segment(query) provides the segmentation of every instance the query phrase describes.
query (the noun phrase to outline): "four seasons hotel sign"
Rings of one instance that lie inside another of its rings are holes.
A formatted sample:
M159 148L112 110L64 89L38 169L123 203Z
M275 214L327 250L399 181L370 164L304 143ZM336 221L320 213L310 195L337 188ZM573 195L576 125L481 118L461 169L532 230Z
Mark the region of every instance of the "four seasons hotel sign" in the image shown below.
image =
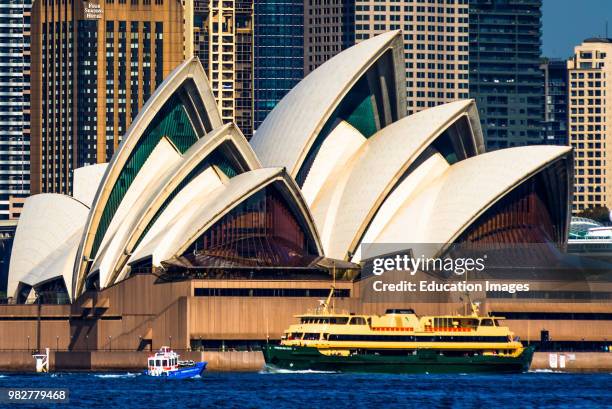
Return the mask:
M103 15L103 11L102 7L99 3L91 1L86 1L88 2L83 2L83 10L84 18L90 20L94 20L101 19Z

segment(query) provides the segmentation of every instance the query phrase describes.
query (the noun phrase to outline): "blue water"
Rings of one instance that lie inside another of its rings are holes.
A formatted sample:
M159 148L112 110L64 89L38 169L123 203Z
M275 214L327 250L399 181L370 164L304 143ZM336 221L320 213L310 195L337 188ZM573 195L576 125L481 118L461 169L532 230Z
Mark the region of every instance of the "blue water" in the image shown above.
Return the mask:
M516 375L402 375L306 373L209 373L198 379L175 381L149 378L135 374L60 373L43 375L3 373L0 377L0 388L66 388L70 390L70 404L31 406L22 404L12 407L105 408L289 408L352 408L498 408L612 408L612 374L527 373Z

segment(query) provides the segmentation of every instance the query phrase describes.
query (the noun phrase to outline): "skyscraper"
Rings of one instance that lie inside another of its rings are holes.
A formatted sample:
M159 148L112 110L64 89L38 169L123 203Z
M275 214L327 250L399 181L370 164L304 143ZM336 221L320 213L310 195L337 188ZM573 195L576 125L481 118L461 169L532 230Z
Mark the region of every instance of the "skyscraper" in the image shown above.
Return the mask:
M32 192L71 192L72 169L86 165L108 161L139 110L167 74L192 53L192 32L189 1L167 0L107 0L103 3L77 0L35 1L32 13L32 109L31 180Z
M470 0L469 20L470 40L469 57L470 73L469 80L470 97L475 98L478 106L487 148L492 149L529 144L538 144L542 142L542 135L544 80L540 67L541 23L541 0Z
M0 162L0 219L6 219L18 217L23 201L30 191L30 22L31 0L1 0L0 5L0 24L2 28L0 34L0 98Z
M253 100L254 130L258 127L282 97L302 79L304 74L304 5L303 0L262 0L254 3L253 71L254 96Z
M194 4L194 52L200 59L211 82L215 97L220 107L224 122L235 122L248 139L253 133L269 112L295 84L311 71L338 53L354 44L354 0L266 0L254 2L250 0L196 0Z
M406 74L406 84L409 114L444 103L468 97L468 0L441 0L435 1L406 0L400 1L356 0L355 11L355 34L357 43L389 30L403 29L404 51Z
M211 83L216 100L221 109L222 118L224 122L235 122L248 139L252 135L253 127L252 109L253 101L252 73L253 69L253 39L252 10L253 4L251 0L195 0L194 7L194 51L202 63Z
M612 39L592 38L575 47L575 54L567 63L569 74L569 142L574 149L575 165L575 174L573 212L577 213L585 209L601 206L612 208L612 53Z
M544 74L545 92L545 107L543 129L544 127L544 141L546 144L559 145L568 145L568 129L567 125L568 115L567 104L568 106L568 79L567 62L564 60L548 60L542 63L541 68Z
M304 0L304 75L306 75L337 54L355 43L355 0Z

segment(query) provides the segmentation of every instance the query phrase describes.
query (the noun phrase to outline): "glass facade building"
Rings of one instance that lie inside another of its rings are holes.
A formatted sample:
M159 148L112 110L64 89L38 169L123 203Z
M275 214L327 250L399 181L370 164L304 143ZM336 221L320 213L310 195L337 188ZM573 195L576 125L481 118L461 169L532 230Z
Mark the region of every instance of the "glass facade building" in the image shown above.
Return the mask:
M470 97L475 99L478 107L486 143L489 150L513 146L542 143L542 122L544 118L544 76L540 69L542 0L507 0L503 1L481 0L471 0L469 6L469 85Z
M23 199L30 193L30 111L30 15L32 3L28 0L3 0L0 4L0 162L0 219L9 219L17 216L23 203ZM10 210L14 205L16 210ZM17 199L20 203L13 203Z
M254 92L253 111L254 129L256 130L268 114L284 96L290 90L303 78L304 68L304 1L288 0L264 0L254 2L254 39L253 43L254 79Z
M545 82L545 103L544 122L543 126L545 143L555 145L568 145L568 77L567 62L564 60L550 60L541 65L544 74Z

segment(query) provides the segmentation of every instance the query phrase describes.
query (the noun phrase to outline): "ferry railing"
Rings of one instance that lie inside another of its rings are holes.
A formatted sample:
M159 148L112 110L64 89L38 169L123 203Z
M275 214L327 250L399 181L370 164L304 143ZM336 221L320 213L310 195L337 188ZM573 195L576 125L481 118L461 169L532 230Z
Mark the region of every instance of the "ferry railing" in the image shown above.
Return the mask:
M342 310L334 309L330 310L332 311L326 311L325 307L318 307L314 308L310 308L306 310L306 314L299 314L302 315L349 315L351 314L347 310L341 309Z

